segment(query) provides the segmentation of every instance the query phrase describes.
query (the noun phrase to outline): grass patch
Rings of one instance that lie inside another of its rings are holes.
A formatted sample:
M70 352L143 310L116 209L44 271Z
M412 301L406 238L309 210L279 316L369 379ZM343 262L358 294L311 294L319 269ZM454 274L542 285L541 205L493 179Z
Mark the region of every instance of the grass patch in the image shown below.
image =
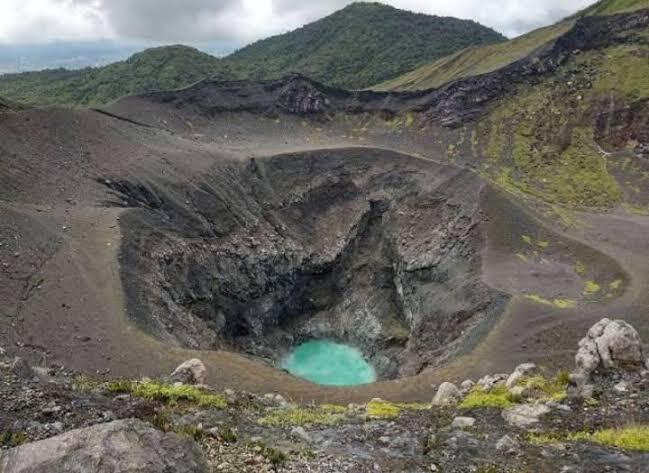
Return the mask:
M516 385L521 386L529 390L529 399L561 401L565 399L566 395L566 390L569 380L569 373L561 371L553 378L547 379L542 376L530 376L521 378ZM475 387L464 399L458 406L460 409L487 408L489 407L503 409L521 402L523 399L516 399L504 385L498 385L487 391L479 387Z
M614 290L618 290L621 286L623 282L621 279L617 279L609 283L609 289Z
M573 441L588 441L607 446L614 447L626 450L649 452L649 426L637 425L618 428L606 429L596 431L592 433L580 432L568 435L567 439Z
M425 410L429 410L431 407L430 403L395 403L378 399L372 399L366 406L366 414L372 418L380 418L384 419L397 417L402 411L407 410L418 411Z
M180 402L194 403L204 407L225 408L227 404L225 397L219 394L214 394L190 385L174 385L162 383L147 379L140 381L133 381L125 379L117 379L104 382L92 379L86 376L80 376L74 379L73 388L80 391L103 390L112 393L125 393L146 400L174 404Z
M130 393L137 397L148 400L155 400L167 403L175 403L179 401L185 401L195 403L203 407L225 408L227 404L225 397L219 394L213 394L192 386L186 385L172 386L174 385L163 384L148 380L131 384Z
M561 443L564 440L563 436L557 433L540 433L530 432L527 437L528 442L534 445L541 446Z
M461 409L484 408L498 408L503 409L511 406L515 404L512 400L507 388L504 386L496 386L489 391L485 391L478 387L474 388L463 400L458 407Z
M431 408L431 404L429 403L396 403L395 405L399 407L404 410L415 410L413 411L430 410Z
M536 303L551 306L560 309L566 309L575 308L577 304L574 300L563 298L557 298L550 300L536 294L525 294L525 298Z
M619 448L624 450L649 452L649 426L645 425L634 425L625 427L615 428L603 429L592 432L558 433L531 433L528 437L528 441L533 444L538 445L554 444L566 441L581 441L597 443L605 446Z
M532 392L532 397L536 399L556 401L557 402L563 401L567 395L566 390L569 380L569 373L565 372L560 372L553 378L547 379L542 376L523 377L517 384L517 386L522 386Z
M649 1L645 0L605 0L596 4L589 13L593 15L608 15L631 11L644 8L649 8Z
M601 289L600 285L594 281L590 280L588 280L584 282L584 294L591 295L598 293Z
M367 403L366 412L369 417L374 418L388 419L397 417L401 413L402 409L400 405L386 401L378 399L374 399Z
M292 407L277 409L265 416L259 419L259 423L266 426L281 427L304 425L312 424L315 425L333 425L342 422L345 417L346 408L340 406L328 404L324 404L317 407Z

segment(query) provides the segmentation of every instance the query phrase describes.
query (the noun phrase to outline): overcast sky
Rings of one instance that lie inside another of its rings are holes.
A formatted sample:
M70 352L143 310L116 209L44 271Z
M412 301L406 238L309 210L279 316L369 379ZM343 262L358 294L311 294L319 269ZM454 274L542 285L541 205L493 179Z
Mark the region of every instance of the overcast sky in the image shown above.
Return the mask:
M52 41L90 41L108 39L124 42L173 43L180 42L192 44L217 43L239 46L272 34L285 32L326 15L352 2L348 0L0 0L0 43L44 43ZM536 27L549 24L590 4L594 0L385 0L382 2L400 8L418 12L472 19L492 27L510 37L526 32Z

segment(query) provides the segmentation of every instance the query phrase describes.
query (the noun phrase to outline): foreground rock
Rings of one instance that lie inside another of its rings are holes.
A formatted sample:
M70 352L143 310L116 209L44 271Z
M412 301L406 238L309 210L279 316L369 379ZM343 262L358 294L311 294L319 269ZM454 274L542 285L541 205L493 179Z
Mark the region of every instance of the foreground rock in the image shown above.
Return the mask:
M126 419L82 429L73 430L64 434L11 449L0 460L0 470L4 473L154 473L164 472L185 473L201 473L209 471L197 443L187 439L183 439L172 433L164 433L137 419Z
M525 363L516 367L514 371L508 378L506 382L506 388L510 389L516 386L516 385L523 377L535 374L539 371L537 367L534 363Z
M611 320L604 318L593 326L588 332L587 336L579 342L579 349L575 359L578 369L589 374L601 367L607 369L622 367L643 367L645 362L640 338L638 332L629 324L621 320Z
M448 382L443 382L439 387L437 392L432 401L432 406L439 406L448 405L456 403L460 398L461 400L462 395L458 388L452 383Z
M171 380L176 382L180 382L184 384L206 384L206 368L202 361L198 359L191 359L184 362L175 369L170 376Z
M522 428L528 427L539 422L540 417L550 412L550 410L545 404L532 405L526 404L522 404L503 410L502 416L510 425Z
M586 336L579 343L578 351L575 357L576 371L571 374L571 381L572 385L569 391L570 396L576 398L591 398L593 393L593 386L591 382L592 374L598 370L630 369L637 370L645 368L646 362L643 352L640 337L636 329L624 321L604 318L591 327Z

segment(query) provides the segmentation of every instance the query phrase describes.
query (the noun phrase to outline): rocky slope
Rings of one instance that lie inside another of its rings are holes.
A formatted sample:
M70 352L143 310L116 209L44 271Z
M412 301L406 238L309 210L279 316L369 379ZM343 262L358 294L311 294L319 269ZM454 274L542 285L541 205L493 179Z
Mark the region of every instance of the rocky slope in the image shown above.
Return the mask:
M0 388L0 423L2 427L0 461L4 472L156 472L160 471L207 472L311 471L316 472L467 472L572 471L585 473L646 471L649 466L649 373L638 333L625 322L605 319L594 325L579 345L574 374L554 373L527 362L509 374L486 375L475 383L465 380L459 388L449 382L430 389L431 403L406 404L374 399L362 404L298 406L274 394L261 396L227 390L218 394L208 387L168 382L179 379L194 383L204 381L205 370L200 361L184 364L166 381L95 380L54 367L31 368L20 359L3 358Z

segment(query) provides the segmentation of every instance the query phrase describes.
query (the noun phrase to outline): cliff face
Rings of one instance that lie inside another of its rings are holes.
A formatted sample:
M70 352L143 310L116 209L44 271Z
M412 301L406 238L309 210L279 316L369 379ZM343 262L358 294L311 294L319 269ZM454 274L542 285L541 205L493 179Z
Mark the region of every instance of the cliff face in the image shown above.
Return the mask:
M258 159L227 169L217 167L204 175L200 190L171 186L164 190L109 180L119 199L141 208L121 220L130 233L122 258L124 282L139 321L159 336L192 348L231 348L276 361L299 341L315 338L333 338L357 345L373 363L383 378L415 374L448 358L459 349L475 328L493 322L509 298L481 283L481 253L484 243L481 205L483 186L477 176L395 153L374 149L309 152Z

